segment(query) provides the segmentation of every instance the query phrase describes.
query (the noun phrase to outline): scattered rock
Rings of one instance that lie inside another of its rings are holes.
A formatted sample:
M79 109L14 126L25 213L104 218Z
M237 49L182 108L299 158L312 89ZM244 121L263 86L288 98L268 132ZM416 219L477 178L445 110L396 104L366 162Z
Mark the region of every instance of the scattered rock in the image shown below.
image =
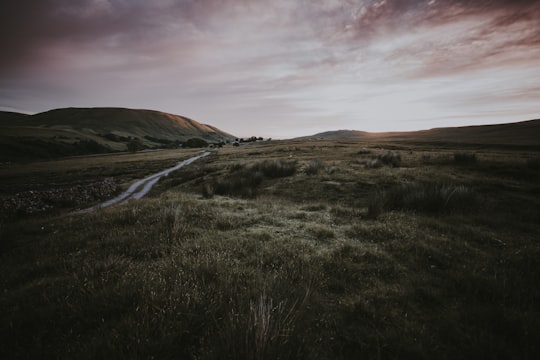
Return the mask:
M109 198L117 192L117 184L113 178L107 178L103 180L86 184L79 184L67 187L57 188L45 190L31 190L18 193L14 195L1 198L0 209L0 213L8 216L19 215L28 215L45 212L57 208L77 206Z

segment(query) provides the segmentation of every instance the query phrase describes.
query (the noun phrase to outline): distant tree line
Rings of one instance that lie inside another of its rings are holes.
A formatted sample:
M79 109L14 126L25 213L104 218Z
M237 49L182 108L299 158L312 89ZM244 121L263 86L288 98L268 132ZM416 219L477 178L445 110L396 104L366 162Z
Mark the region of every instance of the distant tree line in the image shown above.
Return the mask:
M261 141L264 140L263 137L259 137L253 136L245 139L243 138L239 138L235 139L235 141L240 143L251 142Z

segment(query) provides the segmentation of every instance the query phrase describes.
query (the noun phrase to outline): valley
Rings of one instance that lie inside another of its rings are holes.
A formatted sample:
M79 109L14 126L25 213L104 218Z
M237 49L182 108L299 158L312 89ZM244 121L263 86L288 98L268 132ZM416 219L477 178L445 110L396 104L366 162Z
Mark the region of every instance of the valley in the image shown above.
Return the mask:
M100 204L98 199L81 204L67 201L41 213L3 215L0 229L2 285L1 293L3 357L106 358L222 358L225 353L231 358L470 358L534 358L539 352L537 337L540 266L540 230L537 223L540 213L540 152L530 148L478 147L430 143L347 139L343 140L290 140L255 142L235 147L228 145L160 179L144 198L80 215L75 210ZM15 165L1 169L3 195L7 196L49 182L59 187L110 178L117 184L117 195L135 181L197 155L197 149L173 149L145 153L104 155Z

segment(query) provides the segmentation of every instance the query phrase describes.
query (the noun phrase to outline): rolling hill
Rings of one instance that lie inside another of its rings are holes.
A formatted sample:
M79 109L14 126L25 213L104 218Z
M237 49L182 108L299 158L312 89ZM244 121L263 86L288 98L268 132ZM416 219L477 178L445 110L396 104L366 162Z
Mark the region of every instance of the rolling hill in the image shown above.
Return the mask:
M4 111L0 111L0 125L4 124L8 124L8 123L13 121L17 121L17 119L21 119L30 115L25 114L21 113Z
M438 128L427 130L405 132L387 132L375 133L353 130L341 130L324 132L309 136L297 139L326 140L353 139L362 140L393 141L418 141L423 142L483 144L506 145L540 146L540 120L529 120L520 122L490 125Z
M102 153L127 150L129 145L135 142L138 148L176 147L192 138L199 138L211 143L215 143L231 140L236 137L215 127L203 124L185 117L157 111L120 108L62 108L32 115L28 115L8 112L0 112L0 160L7 161L22 159L46 158L97 153Z

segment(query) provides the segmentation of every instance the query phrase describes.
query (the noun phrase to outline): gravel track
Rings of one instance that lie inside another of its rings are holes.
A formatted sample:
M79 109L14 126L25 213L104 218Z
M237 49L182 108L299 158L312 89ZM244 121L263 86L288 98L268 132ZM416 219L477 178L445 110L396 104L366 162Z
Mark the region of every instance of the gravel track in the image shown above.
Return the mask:
M210 152L205 152L183 161L172 167L139 180L134 183L124 192L112 199L106 201L94 206L78 211L78 213L87 213L125 201L136 200L140 199L145 196L158 181L161 177L166 176L170 173L190 164L195 161L210 154Z

